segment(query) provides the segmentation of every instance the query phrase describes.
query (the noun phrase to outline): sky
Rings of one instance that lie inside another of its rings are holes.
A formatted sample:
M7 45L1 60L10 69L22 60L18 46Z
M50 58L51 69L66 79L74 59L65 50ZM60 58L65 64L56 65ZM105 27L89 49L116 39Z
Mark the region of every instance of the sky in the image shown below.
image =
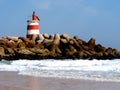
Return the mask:
M71 37L75 36L75 35L82 39L88 42L90 38L95 38L96 40L96 44L101 44L107 48L108 47L116 48L116 49L120 50L120 39L119 41L120 35L120 4L120 0L0 0L0 37L5 36L26 36L27 28L27 20L31 19L32 12L35 11L38 17L41 19L40 24L40 33L45 34L43 33L54 34L58 33L61 34L66 33L71 35Z

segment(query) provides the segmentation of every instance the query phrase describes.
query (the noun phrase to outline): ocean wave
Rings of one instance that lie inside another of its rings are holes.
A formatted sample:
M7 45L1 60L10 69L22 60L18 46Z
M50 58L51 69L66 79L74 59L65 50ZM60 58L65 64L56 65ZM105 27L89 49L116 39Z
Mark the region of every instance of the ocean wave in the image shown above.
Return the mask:
M71 78L77 79L79 78L86 79L103 80L111 80L120 81L120 59L110 60L94 60L96 59L89 61L91 60L56 60L51 59L47 60L40 60L42 61L36 60L20 60L10 61L2 60L0 63L0 71L17 71L20 73L18 74L29 75L35 76L50 77L54 77Z

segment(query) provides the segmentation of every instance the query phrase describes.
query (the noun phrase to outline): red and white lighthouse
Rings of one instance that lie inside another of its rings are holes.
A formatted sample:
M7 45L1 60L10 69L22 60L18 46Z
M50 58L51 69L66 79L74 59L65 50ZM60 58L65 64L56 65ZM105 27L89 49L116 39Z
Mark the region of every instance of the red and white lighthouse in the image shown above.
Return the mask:
M32 39L33 35L37 36L35 37L39 36L39 24L40 18L39 20L38 15L37 17L34 11L32 15L32 20L28 20L27 23L28 23L27 28L27 38Z

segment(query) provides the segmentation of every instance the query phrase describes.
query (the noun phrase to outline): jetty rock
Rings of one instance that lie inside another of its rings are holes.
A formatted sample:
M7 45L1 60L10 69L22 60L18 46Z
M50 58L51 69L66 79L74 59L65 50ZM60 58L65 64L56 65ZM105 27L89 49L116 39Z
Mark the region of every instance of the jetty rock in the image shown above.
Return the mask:
M0 60L4 59L7 60L12 60L25 59L34 60L51 59L85 59L89 60L96 59L104 60L109 59L115 59L120 58L120 52L116 49L109 47L107 48L103 46L100 44L96 44L96 40L93 38L92 38L88 41L87 42L81 39L77 36L72 37L68 34L65 34L67 33L61 35L59 34L53 34L49 35L45 33L46 34L39 34L37 37L33 35L32 39L31 39L24 37L7 36L3 37L0 38Z

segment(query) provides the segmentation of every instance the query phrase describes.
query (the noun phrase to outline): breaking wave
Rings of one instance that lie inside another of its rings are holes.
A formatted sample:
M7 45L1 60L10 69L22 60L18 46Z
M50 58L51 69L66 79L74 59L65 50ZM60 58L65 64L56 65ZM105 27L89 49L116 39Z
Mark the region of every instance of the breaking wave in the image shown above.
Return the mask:
M40 77L53 77L66 78L83 79L101 80L112 81L120 81L120 59L110 60L94 60L96 59L89 61L91 60L66 60L56 60L50 59L48 60L40 60L42 61L36 60L24 60L8 61L4 60L0 61L0 71L18 71L20 75L21 74L24 75L28 75Z

